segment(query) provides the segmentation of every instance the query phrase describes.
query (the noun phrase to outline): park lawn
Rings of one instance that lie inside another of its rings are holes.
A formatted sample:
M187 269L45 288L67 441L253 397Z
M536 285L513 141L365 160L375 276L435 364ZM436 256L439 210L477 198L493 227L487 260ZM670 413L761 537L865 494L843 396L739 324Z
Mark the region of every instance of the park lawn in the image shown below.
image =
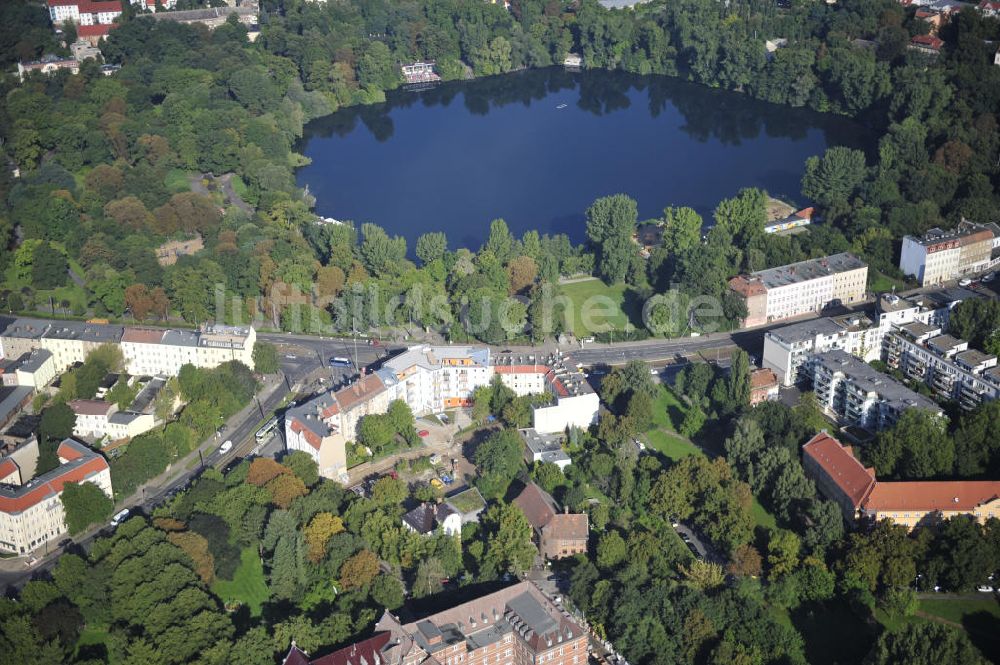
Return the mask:
M839 599L832 599L824 602L805 602L790 612L790 617L793 625L803 637L806 660L812 665L834 665L838 663L854 663L861 662L869 651L874 641L876 631L866 620L853 612L847 602Z
M256 617L261 615L263 605L269 597L268 588L265 581L262 563L254 546L248 546L241 551L241 562L231 581L217 580L212 586L212 591L225 602L238 601L248 606L252 616Z
M588 306L591 322L594 326L610 325L613 330L625 330L627 325L637 327L630 319L631 313L626 305L626 300L629 289L625 284L608 285L597 278L565 284L559 287L559 293L565 296L572 302L572 306L567 312L570 327L578 338L586 338L601 330L590 330L584 323L582 313L584 305L589 299L604 296L600 301L590 300ZM603 316L603 312L609 308L613 312L608 316ZM607 298L613 305L609 306L603 298Z
M116 662L111 655L111 650L106 648L108 640L110 636L106 625L96 624L98 625L88 626L82 630L78 637L76 645L76 656L81 655L80 651L88 648L86 647L97 647L104 646L112 664Z

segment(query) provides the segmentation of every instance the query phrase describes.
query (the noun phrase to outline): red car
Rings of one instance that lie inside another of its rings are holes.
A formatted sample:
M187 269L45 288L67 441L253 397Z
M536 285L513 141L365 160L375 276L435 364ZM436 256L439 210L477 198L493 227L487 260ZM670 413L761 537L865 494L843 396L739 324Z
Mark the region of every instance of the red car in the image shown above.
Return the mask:
M419 437L423 438L429 435L429 431L427 430L421 430L417 433Z

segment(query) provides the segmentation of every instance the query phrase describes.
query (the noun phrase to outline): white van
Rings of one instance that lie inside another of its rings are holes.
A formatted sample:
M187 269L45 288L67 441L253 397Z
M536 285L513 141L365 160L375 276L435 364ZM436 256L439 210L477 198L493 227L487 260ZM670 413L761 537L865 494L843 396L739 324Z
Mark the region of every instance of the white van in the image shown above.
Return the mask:
M224 454L228 452L232 449L233 444L231 440L226 440L219 448L220 453Z
M122 523L129 515L130 513L129 509L123 509L123 510L115 514L111 520L110 525L115 527Z

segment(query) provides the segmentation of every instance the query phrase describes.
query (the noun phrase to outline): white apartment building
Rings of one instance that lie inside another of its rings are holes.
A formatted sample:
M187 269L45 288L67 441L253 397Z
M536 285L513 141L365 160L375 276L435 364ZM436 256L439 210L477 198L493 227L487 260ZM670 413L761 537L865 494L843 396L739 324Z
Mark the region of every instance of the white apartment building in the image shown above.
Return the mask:
M813 376L813 388L818 403L824 411L846 425L857 425L873 431L880 431L895 424L902 412L912 408L926 409L940 415L944 412L934 401L911 390L888 376L877 371L858 357L839 349L811 355L809 362Z
M75 437L101 439L107 434L109 416L117 412L117 405L102 400L88 399L76 399L66 403L73 412L76 418L73 431Z
M982 225L963 220L956 229L946 231L935 227L921 237L903 236L899 268L906 274L915 277L922 286L939 284L982 272L1000 263L1000 257L994 257L994 250L1000 246L1000 227L993 223Z
M346 474L346 442L354 440L360 420L366 415L385 413L393 400L405 401L417 416L449 409L470 406L474 389L488 385L496 375L518 395L548 393L553 397L550 404L537 407L533 411L534 427L540 433L562 432L569 426L587 427L598 419L599 399L579 372L567 368L555 357L536 363L533 357L502 356L493 359L487 347L422 346L412 347L400 355L386 361L380 369L363 375L356 383L333 393L326 393L287 411L285 421L287 449L307 452L316 460L322 476L342 479Z
M48 0L48 6L52 23L59 25L71 19L76 25L105 25L113 23L115 19L122 14L121 0Z
M790 386L798 381L811 380L811 372L804 364L811 354L836 349L844 350L868 362L883 358L885 338L895 327L914 322L946 327L951 309L961 301L979 295L966 289L953 288L904 298L891 294L884 294L878 299L875 312L871 317L860 313L815 319L787 325L765 333L762 361L762 366L774 370L783 386Z
M0 551L21 555L31 552L48 541L60 538L66 531L64 508L60 498L65 483L93 483L109 496L113 497L110 469L106 460L100 455L84 445L72 439L65 439L57 449L60 466L36 478L31 478L11 456L0 461Z
M175 376L183 365L189 363L201 368L212 368L231 360L238 360L252 369L256 331L251 327L226 326L217 324L204 324L196 331L117 326L99 323L59 321L20 318L12 321L0 333L0 349L4 358L17 358L36 349L44 349L52 353L55 372L61 373L76 363L83 363L90 352L105 344L120 344L128 373L134 375Z
M831 305L849 304L863 301L866 291L868 268L866 264L850 253L842 253L815 259L738 276L730 280L729 287L742 297L747 307L748 314L743 323L744 327L760 325L812 312L818 312Z
M924 383L934 390L942 399L957 401L964 409L971 409L986 401L997 399L1000 395L1000 369L997 365L997 357L968 347L968 343L943 333L942 327L916 322L896 327L885 337L885 359L889 366L900 371L910 379Z

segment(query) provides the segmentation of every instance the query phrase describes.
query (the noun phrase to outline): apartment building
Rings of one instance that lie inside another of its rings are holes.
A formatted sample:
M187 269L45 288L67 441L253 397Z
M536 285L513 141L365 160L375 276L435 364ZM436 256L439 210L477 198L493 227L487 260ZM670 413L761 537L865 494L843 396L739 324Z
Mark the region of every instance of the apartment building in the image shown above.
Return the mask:
M75 24L84 26L112 24L122 13L122 7L121 0L48 0L47 4L53 24L60 25L71 19Z
M64 510L60 497L66 483L92 482L109 496L113 497L110 469L106 460L88 447L72 439L65 439L56 450L61 465L37 478L31 478L11 456L0 460L0 551L16 554L27 554L48 541L57 539L65 533Z
M910 379L924 383L943 399L956 401L966 410L971 410L983 402L1000 398L1000 370L996 356L969 347L966 341L944 334L941 327L915 322L896 327L885 337L885 358L887 365L900 371Z
M982 297L975 292L960 288L952 288L903 298L894 294L882 294L878 299L873 314L855 313L841 316L820 318L787 325L765 333L762 361L762 366L775 371L782 385L789 386L797 382L811 380L811 374L805 364L811 354L836 349L840 349L857 356L867 362L884 358L885 337L898 326L915 322L946 328L951 309L964 299Z
M872 431L880 431L893 425L905 410L915 408L928 410L943 416L943 411L934 401L915 392L888 376L877 371L862 360L842 350L837 349L812 355L810 362L813 375L813 389L818 403L825 412L844 424L861 426Z
M982 272L1000 263L1000 257L994 258L994 250L1000 246L1000 227L993 223L982 225L962 220L956 229L946 231L939 228L933 228L920 237L903 236L899 267L905 274L915 277L922 286L938 284Z
M50 321L35 319L19 318L13 320L7 319L7 324L0 334L0 349L4 358L16 358L40 348L50 352L56 373L61 373L77 363L82 363L93 350L105 344L120 344L128 373L134 375L175 376L183 365L189 363L198 367L211 368L231 360L238 360L253 369L253 352L256 336L254 328L205 324L196 331L119 326L100 323L65 321Z
M390 403L398 399L406 402L417 416L469 405L475 388L487 386L497 376L518 395L549 393L551 403L536 406L533 411L533 426L540 433L563 432L567 426L587 427L596 421L599 408L599 399L582 375L555 357L540 359L506 355L493 358L488 347L422 345L413 347L386 361L375 372L365 373L352 385L337 391L320 395L286 412L285 423L286 442L289 449L307 452L316 460L322 475L329 478L346 478L346 443L355 439L360 419L367 415L385 413Z
M841 253L822 258L809 260L738 276L730 280L729 287L744 300L748 313L743 322L744 327L755 326L812 312L819 312L827 306L860 302L864 299L866 291L868 266L851 253Z
M18 76L21 83L29 74L38 73L46 75L52 75L64 69L74 75L78 73L80 64L78 59L74 58L61 58L54 56L48 56L36 61L18 62Z
M818 434L803 446L803 463L806 474L815 481L820 493L839 504L848 523L863 517L875 521L887 519L910 528L927 525L958 515L971 515L981 524L992 517L1000 517L1000 481L922 481L884 482L876 480L875 469L865 467L855 457L851 448L843 445L824 431Z
M371 637L315 659L293 645L283 661L284 665L345 665L350 664L385 665L416 665L427 662L449 665L586 665L588 657L587 635L569 614L554 604L531 581L524 581L407 624L386 611L375 626L375 634Z

